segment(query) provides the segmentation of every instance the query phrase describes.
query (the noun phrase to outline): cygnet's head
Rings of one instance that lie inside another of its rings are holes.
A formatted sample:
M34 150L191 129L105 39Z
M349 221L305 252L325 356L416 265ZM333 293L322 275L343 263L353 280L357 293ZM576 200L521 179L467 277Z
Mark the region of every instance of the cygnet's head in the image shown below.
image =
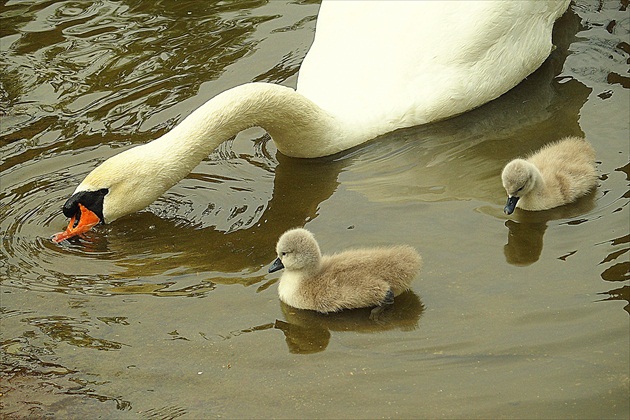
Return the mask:
M291 271L299 271L304 270L309 271L317 268L321 259L321 254L320 249L312 233L306 229L300 228L296 228L286 232L280 237L276 246L276 251L278 257L269 269L269 273L285 268Z
M534 188L535 180L535 172L537 169L530 163L522 159L515 159L506 165L502 172L502 183L508 195L508 199L504 211L507 214L511 214L514 210L519 199L529 193Z

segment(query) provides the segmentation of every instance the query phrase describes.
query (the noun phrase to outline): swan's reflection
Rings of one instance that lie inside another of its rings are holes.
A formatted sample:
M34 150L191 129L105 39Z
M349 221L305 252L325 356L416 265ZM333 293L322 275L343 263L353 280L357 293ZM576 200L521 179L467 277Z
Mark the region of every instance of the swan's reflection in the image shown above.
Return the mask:
M327 314L293 308L280 301L281 307L286 322L277 319L273 327L283 331L288 348L291 353L306 354L324 351L327 347L331 338L331 331L355 331L365 333L371 333L398 329L402 331L410 331L416 329L424 307L419 297L410 290L396 297L394 305L382 313L377 322L369 319L371 308L348 310Z
M111 225L101 227L98 233L90 235L92 251L110 252L124 257L115 263L125 271L117 273L114 277L126 277L156 275L177 269L177 274L189 273L201 270L243 275L260 270L272 259L276 242L281 233L295 226L300 226L317 217L319 205L334 193L338 184L337 175L345 163L331 159L305 160L292 159L278 154L279 164L275 171L273 195L256 223L246 229L238 229L227 233L212 227L200 227L200 223L188 222L185 216L164 218L147 211L128 216Z

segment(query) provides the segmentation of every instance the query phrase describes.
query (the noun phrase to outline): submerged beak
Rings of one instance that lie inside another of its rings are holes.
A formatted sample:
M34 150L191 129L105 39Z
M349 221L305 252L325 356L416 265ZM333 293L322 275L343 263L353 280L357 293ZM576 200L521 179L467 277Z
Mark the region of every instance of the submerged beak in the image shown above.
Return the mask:
M269 268L268 271L270 273L280 270L284 268L284 266L280 258L277 258Z
M101 222L100 218L96 214L79 203L78 221L77 218L77 213L72 217L66 230L57 234L53 235L52 240L53 242L57 243L88 231L94 226Z
M518 196L509 196L506 204L504 208L504 213L508 215L512 214L514 211L519 198Z

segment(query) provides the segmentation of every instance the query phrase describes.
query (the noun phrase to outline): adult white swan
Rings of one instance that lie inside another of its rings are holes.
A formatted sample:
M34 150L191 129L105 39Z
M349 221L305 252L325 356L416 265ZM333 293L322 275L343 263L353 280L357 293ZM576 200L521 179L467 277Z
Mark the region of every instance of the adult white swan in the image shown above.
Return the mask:
M280 152L290 156L307 158L329 155L355 146L389 131L444 119L470 110L496 98L512 88L541 65L552 49L551 35L553 23L568 8L569 0L527 1L442 1L323 1L319 12L314 42L301 66L296 90L268 83L250 83L225 91L198 108L171 131L150 143L130 149L110 158L91 172L64 205L63 212L71 220L67 230L52 239L58 242L86 231L97 223L108 223L147 206L184 177L220 143L248 127L261 126L270 134Z

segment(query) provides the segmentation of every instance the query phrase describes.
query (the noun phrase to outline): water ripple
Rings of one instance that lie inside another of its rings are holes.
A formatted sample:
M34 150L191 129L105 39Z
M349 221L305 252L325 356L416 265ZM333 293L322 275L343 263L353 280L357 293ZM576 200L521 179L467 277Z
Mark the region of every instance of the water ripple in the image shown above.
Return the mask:
M174 238L195 236L200 251L227 233L250 228L259 222L271 194L276 161L266 146L270 139L257 134L246 137L236 153L233 142L227 142L196 171L143 213L120 223L119 227L102 226L80 238L57 245L50 241L51 234L64 228L67 221L58 209L78 183L98 163L130 145L152 140L181 120L181 115L169 109L197 92L202 82L214 79L237 60L252 51L261 38L252 36L260 25L281 18L278 14L251 13L266 2L254 1L244 4L195 4L196 14L190 15L190 5L158 2L123 4L107 0L102 2L9 3L3 11L3 40L0 90L3 121L0 131L2 190L0 194L0 229L2 236L1 283L33 290L96 294L143 292L162 295L198 295L210 292L215 285L206 278L222 277L231 282L240 277L246 282L257 281L244 275L248 263L236 258L233 243L218 248L216 255L203 259L185 252L191 244ZM209 274L191 283L184 274L199 271ZM273 70L266 77L277 80L285 69ZM259 252L255 260L267 260L266 252ZM167 115L149 123L151 117L163 112ZM157 232L174 239L171 246ZM289 71L296 72L297 60Z

